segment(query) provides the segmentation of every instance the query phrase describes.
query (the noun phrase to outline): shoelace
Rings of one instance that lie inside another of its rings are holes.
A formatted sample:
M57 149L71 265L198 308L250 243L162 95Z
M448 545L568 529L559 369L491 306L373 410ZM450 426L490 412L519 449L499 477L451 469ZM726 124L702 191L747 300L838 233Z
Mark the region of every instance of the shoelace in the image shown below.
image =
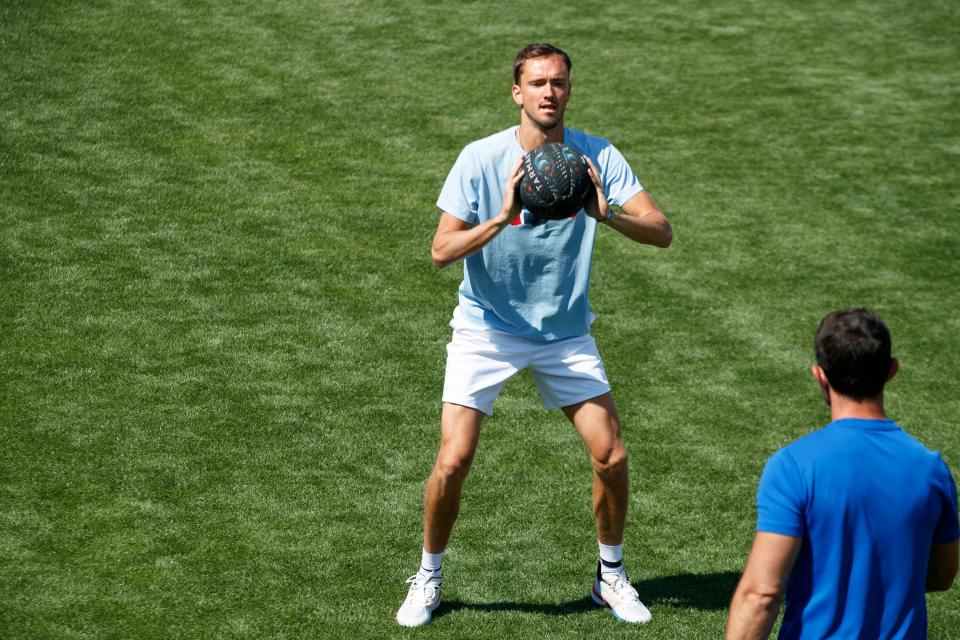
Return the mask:
M624 597L627 597L632 600L639 600L639 594L632 586L630 582L623 574L605 574L602 577L603 581L611 587L614 592ZM614 576L611 581L610 575Z
M412 585L408 593L407 600L410 601L415 599L419 595L423 603L429 603L435 596L437 589L437 582L428 579L418 573L412 576L405 581Z

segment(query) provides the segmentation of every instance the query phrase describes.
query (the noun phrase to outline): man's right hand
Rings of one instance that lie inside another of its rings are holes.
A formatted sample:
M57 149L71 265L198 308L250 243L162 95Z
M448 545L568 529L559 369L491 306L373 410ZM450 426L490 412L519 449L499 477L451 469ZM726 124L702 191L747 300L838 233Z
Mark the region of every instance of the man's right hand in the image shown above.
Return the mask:
M461 260L480 250L516 218L523 208L518 195L518 186L524 174L522 167L522 157L512 166L505 189L503 206L497 215L477 226L444 212L441 216L432 244L431 255L433 261L438 267L442 268Z
M494 218L501 227L508 225L522 212L522 204L519 197L519 185L524 175L523 166L523 159L522 155L511 168L504 192L502 208L499 214Z

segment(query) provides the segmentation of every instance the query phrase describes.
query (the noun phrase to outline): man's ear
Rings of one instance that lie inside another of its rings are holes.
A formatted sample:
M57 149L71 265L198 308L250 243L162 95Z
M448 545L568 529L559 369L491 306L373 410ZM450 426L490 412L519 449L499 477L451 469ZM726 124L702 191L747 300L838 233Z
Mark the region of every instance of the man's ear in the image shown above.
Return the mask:
M821 394L824 401L828 406L831 406L830 387L827 377L822 367L817 364L813 364L811 368L811 372L821 390Z
M820 365L815 363L811 368L811 372L813 376L816 381L821 387L825 387L829 386L829 382L823 369Z
M887 374L886 378L886 382L888 382L894 378L897 374L899 370L899 362L897 358L891 358L890 368Z
M516 84L512 86L512 98L515 104L522 107L523 103L522 96L522 92L520 86Z

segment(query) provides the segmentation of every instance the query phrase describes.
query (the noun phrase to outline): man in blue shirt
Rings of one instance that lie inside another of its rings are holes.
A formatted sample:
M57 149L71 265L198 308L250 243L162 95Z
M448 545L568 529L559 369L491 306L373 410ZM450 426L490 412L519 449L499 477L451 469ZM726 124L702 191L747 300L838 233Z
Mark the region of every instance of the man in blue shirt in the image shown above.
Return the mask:
M885 416L883 387L898 371L898 361L891 357L891 340L887 328L877 316L863 309L834 312L821 321L815 340L816 363L811 370L831 411L831 423L778 451L767 463L758 489L758 524L753 546L740 582L731 602L726 639L734 640L767 638L778 614L782 593L787 595L779 639L830 638L927 638L926 591L948 590L957 572L959 531L956 488L952 476L938 453L930 451Z
M573 423L589 451L594 470L593 499L600 558L591 596L597 604L611 607L615 618L631 622L645 622L651 618L623 570L622 545L628 495L627 456L610 387L589 328L593 318L587 295L594 237L599 226L607 226L637 242L665 247L672 242L672 229L622 156L608 141L564 126L564 113L571 93L569 56L550 44L532 44L521 49L514 62L513 100L519 109L520 124L469 144L460 154L443 187L437 205L442 212L432 245L432 259L440 268L464 260L464 277L451 324L454 330L448 351L441 420L441 444L424 496L424 538L420 570L410 578L408 594L396 617L398 624L412 627L428 623L440 601L440 563L459 510L461 489L477 447L482 419L493 412L493 403L506 380L525 368L530 370L546 408L561 408ZM524 154L547 142L568 143L587 158L594 187L583 208L569 220L542 220L521 207L517 193Z

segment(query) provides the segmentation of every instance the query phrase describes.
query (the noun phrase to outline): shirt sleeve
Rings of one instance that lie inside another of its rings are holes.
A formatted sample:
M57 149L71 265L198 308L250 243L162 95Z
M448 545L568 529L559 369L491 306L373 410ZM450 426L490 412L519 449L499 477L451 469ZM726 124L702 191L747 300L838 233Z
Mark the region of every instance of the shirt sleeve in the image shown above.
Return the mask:
M772 456L768 461L761 477L757 494L758 517L756 531L799 537L805 532L804 498L805 492L802 481L802 476L794 460L786 450L781 450Z
M612 144L608 144L598 153L598 168L601 168L603 186L608 202L617 206L621 206L636 194L643 190L642 185L622 154Z
M939 459L940 474L943 479L941 485L944 495L945 505L934 531L934 542L938 544L948 544L960 539L960 522L958 522L958 515L957 492L954 480L943 460Z
M479 174L476 156L468 145L460 154L445 181L436 205L443 211L469 223L478 224L479 196Z

